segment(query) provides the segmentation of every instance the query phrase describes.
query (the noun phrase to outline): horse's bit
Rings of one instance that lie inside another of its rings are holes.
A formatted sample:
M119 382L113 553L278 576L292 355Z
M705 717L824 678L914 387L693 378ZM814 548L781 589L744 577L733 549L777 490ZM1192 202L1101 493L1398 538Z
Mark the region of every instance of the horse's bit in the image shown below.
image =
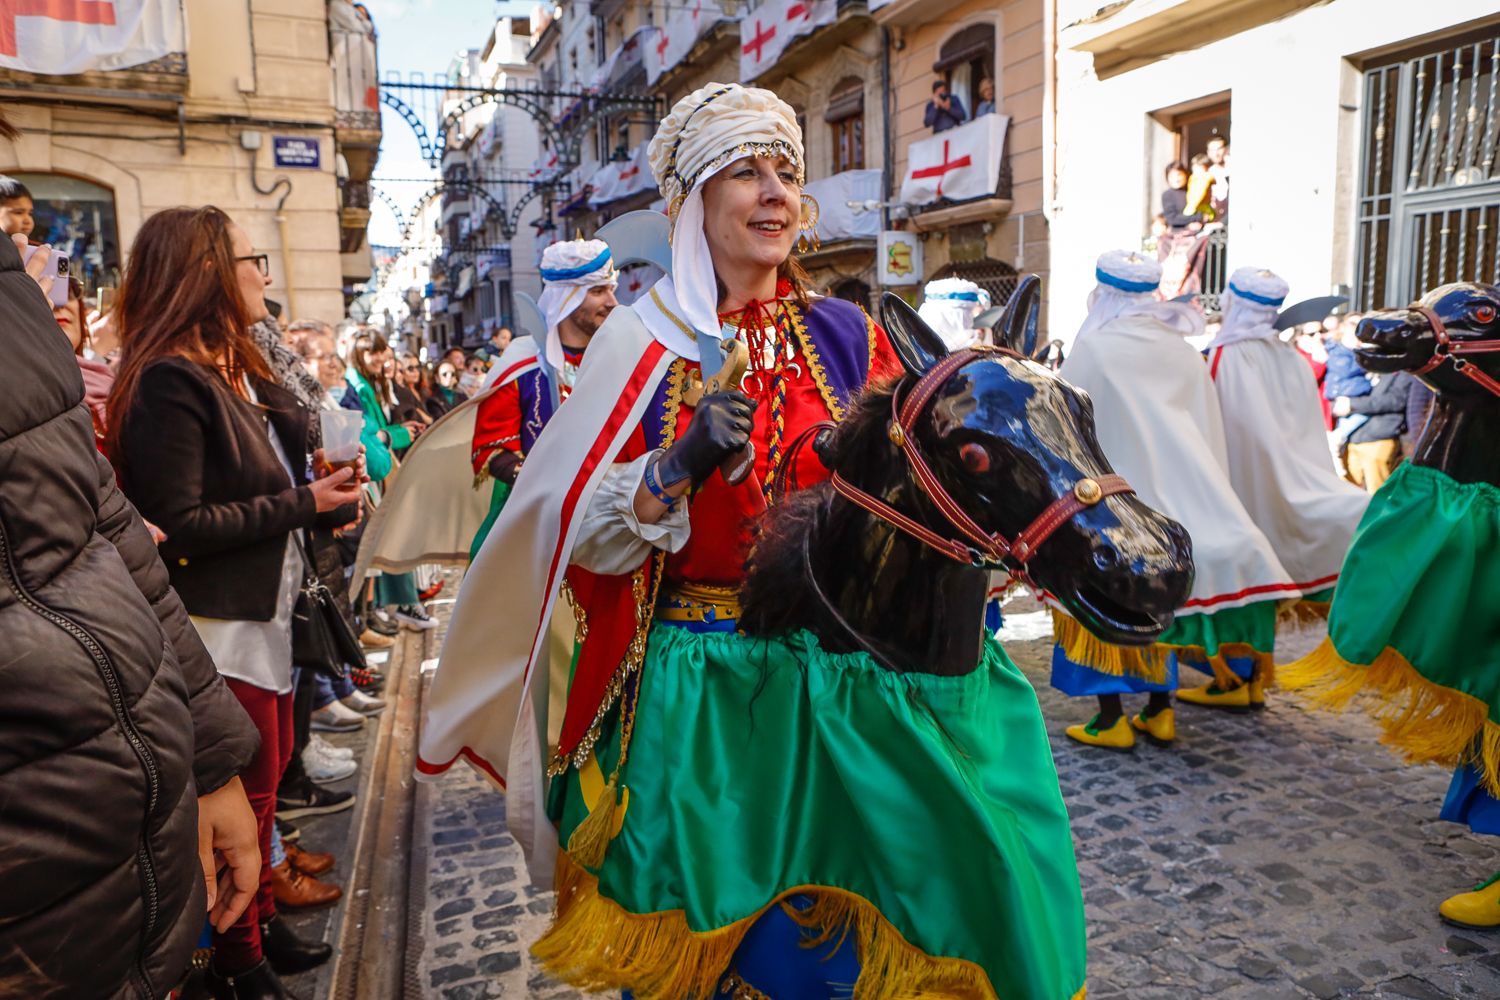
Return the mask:
M1465 359L1460 355L1500 352L1500 341L1452 341L1443 322L1431 308L1421 305L1412 305L1410 309L1423 315L1429 323L1437 341L1432 358L1421 367L1414 370L1414 374L1422 375L1433 371L1445 363L1451 362L1455 371L1473 380L1493 395L1500 396L1500 381L1496 380Z
M1011 350L997 347L969 347L948 355L921 377L902 403L899 392L892 396L892 418L888 431L891 442L903 452L918 484L944 517L963 537L948 537L929 529L878 498L849 483L836 470L831 477L835 491L864 510L955 561L979 567L1007 569L1013 578L1027 578L1027 564L1046 540L1076 514L1112 495L1135 492L1122 476L1114 474L1078 480L1071 491L1054 501L1011 541L998 532L987 533L949 495L921 455L911 431L939 388L963 366L986 357L1009 356L1026 360Z

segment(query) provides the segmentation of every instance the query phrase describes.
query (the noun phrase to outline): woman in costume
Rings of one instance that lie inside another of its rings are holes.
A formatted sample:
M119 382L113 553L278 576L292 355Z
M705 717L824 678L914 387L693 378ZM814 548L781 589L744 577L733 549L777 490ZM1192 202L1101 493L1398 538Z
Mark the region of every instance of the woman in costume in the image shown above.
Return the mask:
M1249 514L1272 544L1277 556L1303 594L1301 606L1325 616L1343 559L1369 498L1367 493L1336 475L1322 438L1323 422L1316 380L1306 361L1291 344L1282 341L1275 326L1289 286L1270 270L1247 267L1234 271L1223 297L1223 325L1208 350L1209 367L1223 416L1231 482ZM1217 696L1207 688L1179 692L1178 698L1212 705Z
M430 777L464 758L507 788L507 816L538 884L558 886L557 920L533 950L554 974L581 987L630 989L637 998L846 996L852 984L872 996L928 994L1061 1000L1082 995L1084 924L1066 820L1052 771L1018 809L1025 817L964 861L1007 872L1009 880L966 893L973 875L938 880L975 913L912 906L903 885L935 878L922 847L863 822L857 843L835 832L857 812L900 812L853 742L830 735L856 732L872 703L897 718L905 687L862 655L834 656L806 643L750 638L734 631L751 519L771 503L785 450L802 430L841 416L865 383L902 373L883 332L852 303L809 296L790 250L813 213L802 208L803 149L793 110L766 90L711 83L674 106L649 148L650 161L674 222L672 271L634 305L617 309L586 357L574 395L543 434L466 580L437 673L417 769ZM545 746L547 671L534 668L564 571L580 641L558 746ZM502 578L525 626L496 635L486 589ZM822 685L859 684L867 701L818 703L790 680L807 675ZM828 476L812 448L792 463L802 485ZM824 913L833 936L812 945L797 915ZM1051 771L1044 736L1036 725L1035 749Z
M1283 687L1304 690L1326 707L1342 708L1357 699L1384 725L1384 741L1413 761L1456 768L1440 818L1469 825L1474 832L1500 836L1500 653L1500 363L1500 286L1464 283L1440 286L1406 309L1370 314L1358 325L1358 360L1367 371L1388 377L1407 370L1437 393L1433 411L1409 461L1401 464L1370 501L1342 568L1329 615L1329 636L1316 651L1283 669ZM1500 877L1499 873L1474 888L1443 900L1438 913L1450 923L1484 929L1500 928Z
M1216 681L1204 690L1209 702L1245 709L1263 703L1266 674L1272 668L1278 600L1300 596L1267 540L1238 500L1228 475L1224 425L1206 364L1185 338L1202 334L1203 316L1191 303L1154 300L1162 266L1131 251L1113 251L1099 257L1089 311L1059 375L1091 394L1099 440L1113 467L1130 481L1143 501L1183 524L1192 534L1196 577L1188 602L1153 646L1139 649L1103 644L1060 610L1054 610L1053 686L1071 696L1097 696L1100 710L1088 723L1068 727L1067 736L1083 744L1114 749L1132 749L1138 731L1160 745L1176 739L1171 698L1180 661L1212 673ZM1126 717L1121 695L1147 692L1148 704L1135 716ZM1198 702L1189 691L1178 695Z

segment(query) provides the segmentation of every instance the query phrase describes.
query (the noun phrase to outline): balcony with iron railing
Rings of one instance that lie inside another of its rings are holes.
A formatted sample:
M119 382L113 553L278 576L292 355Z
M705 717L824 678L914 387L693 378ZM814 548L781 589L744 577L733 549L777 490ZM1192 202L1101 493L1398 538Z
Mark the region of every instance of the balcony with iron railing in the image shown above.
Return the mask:
M1184 248L1186 259L1182 262L1188 272L1196 278L1197 293L1205 313L1214 314L1220 312L1222 296L1228 282L1228 230L1219 226L1203 234ZM1148 236L1141 241L1142 252L1153 257L1161 257L1161 242L1156 236ZM1190 278L1183 288L1192 292L1192 282Z

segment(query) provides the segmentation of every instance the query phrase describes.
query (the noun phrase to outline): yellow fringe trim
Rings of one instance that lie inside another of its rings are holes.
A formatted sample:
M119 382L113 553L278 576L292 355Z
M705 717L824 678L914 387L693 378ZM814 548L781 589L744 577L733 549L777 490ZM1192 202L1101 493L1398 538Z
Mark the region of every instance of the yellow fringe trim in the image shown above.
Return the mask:
M1317 602L1305 600L1297 600L1284 603L1278 607L1277 625L1298 628L1326 622L1330 614L1331 602Z
M1228 667L1227 658L1246 658L1254 660L1253 677L1258 680L1268 689L1276 685L1277 669L1274 659L1274 654L1261 652L1247 643L1220 643L1218 654L1210 656L1204 647L1197 645L1188 645L1167 647L1177 652L1180 660L1189 664L1207 662L1215 679L1215 683L1221 690L1237 687L1246 681Z
M1357 701L1383 728L1382 742L1400 751L1408 762L1436 764L1450 768L1471 764L1480 774L1482 785L1489 794L1500 798L1500 726L1489 720L1486 704L1469 694L1439 685L1423 677L1398 650L1387 646L1368 667L1351 663L1339 654L1330 637L1306 657L1282 667L1282 686L1300 692L1315 705L1341 711Z
M1166 681L1166 669L1170 647L1154 644L1148 647L1127 647L1112 645L1096 637L1071 617L1054 609L1052 613L1054 642L1060 646L1068 659L1102 673L1113 676L1132 676L1160 685Z
M850 1000L999 1000L982 968L964 959L931 956L910 944L866 899L832 887L805 886L788 889L756 913L724 927L704 932L690 930L681 909L634 915L598 893L598 879L565 852L559 855L557 870L557 908L553 925L530 951L552 976L584 990L630 990L641 1000L710 1000L729 969L746 932L771 906L780 905L803 926L823 928L818 944L853 933L863 967ZM809 910L799 911L783 901L801 893L816 900ZM1084 1000L1087 989L1081 987L1071 1000Z

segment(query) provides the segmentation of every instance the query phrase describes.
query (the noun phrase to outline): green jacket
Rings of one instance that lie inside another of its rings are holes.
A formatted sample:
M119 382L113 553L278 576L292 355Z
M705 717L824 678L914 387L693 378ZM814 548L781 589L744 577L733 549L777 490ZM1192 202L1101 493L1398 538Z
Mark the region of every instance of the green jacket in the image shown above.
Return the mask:
M389 445L392 449L399 450L409 447L412 442L411 433L403 426L389 422L373 387L351 366L346 371L346 379L354 389L369 424L373 424L377 430L385 432L388 438Z

